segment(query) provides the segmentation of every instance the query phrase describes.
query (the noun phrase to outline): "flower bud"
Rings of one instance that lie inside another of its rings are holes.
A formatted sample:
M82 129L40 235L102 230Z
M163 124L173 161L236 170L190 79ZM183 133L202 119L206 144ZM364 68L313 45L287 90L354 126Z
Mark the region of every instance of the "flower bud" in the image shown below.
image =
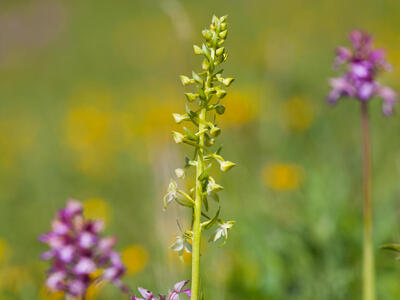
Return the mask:
M201 84L203 83L203 81L199 75L193 71L192 70L192 74L193 80Z
M231 86L230 85L234 80L234 78L225 78L220 81L227 87Z
M191 102L197 99L199 95L198 94L190 93L185 93L185 95L188 101Z
M188 120L188 116L187 115L183 115L176 113L174 113L172 114L174 119L177 124L179 124L183 121Z
M221 39L225 39L227 36L227 30L223 30L225 31L221 31L219 34L219 36Z
M223 54L225 49L225 47L221 47L216 50L216 55L219 56Z
M213 36L211 31L207 29L204 29L202 32L202 34L206 40L210 40L212 37Z
M227 93L225 90L219 89L218 89L216 93L216 96L221 99L225 97Z
M207 194L210 195L213 193L219 192L220 191L224 189L224 187L216 183L213 177L209 176L208 179L207 190Z
M209 132L211 133L209 134L213 137L217 137L221 132L221 129L219 127L215 127L215 126L211 128Z
M199 46L195 45L193 46L194 52L194 53L198 55L203 54L203 52Z
M228 171L236 165L235 163L228 161L219 161L220 165L220 167L221 171L225 172Z
M214 14L212 18L212 23L215 25L219 23L219 21L218 16L217 18Z
M206 71L207 70L209 70L210 66L210 64L208 60L208 59L205 58L202 63L202 69Z
M180 78L183 85L184 86L186 86L194 82L193 81L193 80L186 76L182 75L181 74Z
M221 23L220 29L223 30L225 30L227 27L227 23L223 22L224 23Z
M185 177L185 173L184 169L180 168L176 168L178 169L175 169L175 173L178 178L183 179Z
M178 144L183 143L184 139L185 138L183 134L179 133L180 132L173 131L172 134L173 134L173 138L175 142L176 143Z
M215 139L213 138L207 138L205 142L206 146L213 146L215 142Z

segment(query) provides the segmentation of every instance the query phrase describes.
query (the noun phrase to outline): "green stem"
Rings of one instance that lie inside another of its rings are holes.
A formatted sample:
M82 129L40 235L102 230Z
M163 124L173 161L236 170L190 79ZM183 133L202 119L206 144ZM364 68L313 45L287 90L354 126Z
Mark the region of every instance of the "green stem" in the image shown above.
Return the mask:
M199 291L200 273L200 255L201 233L201 216L202 194L203 193L202 186L202 182L198 179L204 170L203 150L204 146L204 132L199 137L199 147L197 153L196 181L196 187L194 209L193 231L192 250L192 267L191 290L191 300L198 300ZM206 114L206 108L202 108L200 112L199 117L201 120L205 120ZM205 127L205 122L200 122L199 127L200 133Z
M363 204L364 226L363 249L363 300L375 300L375 279L374 256L373 244L372 227L372 199L371 194L372 180L371 171L370 138L369 118L368 113L368 107L366 102L362 102L361 109L361 121L363 145Z

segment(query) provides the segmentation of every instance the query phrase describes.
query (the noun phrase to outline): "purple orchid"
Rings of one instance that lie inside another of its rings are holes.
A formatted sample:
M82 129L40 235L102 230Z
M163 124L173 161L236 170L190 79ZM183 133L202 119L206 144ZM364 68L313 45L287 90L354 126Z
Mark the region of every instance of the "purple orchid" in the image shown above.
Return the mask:
M173 290L168 293L168 295L159 295L159 298L155 297L151 291L144 289L140 287L138 289L143 298L134 297L136 296L131 297L131 300L179 300L180 298L179 294L186 294L190 299L191 295L191 290L189 289L183 289L185 285L190 281L186 280L176 283Z
M334 69L344 65L346 70L341 77L331 79L330 84L332 89L327 100L334 105L340 97L354 97L361 101L367 101L376 96L383 98L383 105L382 110L384 115L388 116L392 114L396 101L397 95L390 87L382 86L376 81L376 75L381 71L386 71L391 70L391 65L386 62L384 49L372 49L372 37L364 32L357 30L350 32L349 39L352 45L353 50L343 47L336 48L336 58L334 62Z
M81 203L71 198L64 209L59 210L55 218L52 222L52 231L39 237L40 241L49 245L51 249L41 254L41 258L45 260L51 260L52 266L48 271L46 284L49 289L55 291L62 291L71 296L84 296L90 284L97 280L107 280L112 282L118 287L127 292L126 288L122 283L120 278L125 273L125 268L121 261L118 253L112 250L116 242L116 237L102 237L101 232L104 226L102 220L85 220L83 216L83 209ZM100 270L104 270L95 277L94 273Z

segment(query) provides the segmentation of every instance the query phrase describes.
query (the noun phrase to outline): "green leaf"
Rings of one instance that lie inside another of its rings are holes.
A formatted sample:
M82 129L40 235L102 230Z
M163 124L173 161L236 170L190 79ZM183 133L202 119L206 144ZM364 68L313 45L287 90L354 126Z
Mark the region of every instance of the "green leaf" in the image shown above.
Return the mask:
M218 219L220 212L221 207L219 207L214 217L210 220L204 223L204 228L206 229L210 229L215 223Z
M203 171L199 176L198 179L199 181L203 181L207 179L209 175L209 171L210 171L212 165L210 163Z
M217 155L220 155L221 151L222 151L223 145L220 145L216 152Z
M192 119L196 118L197 117L197 113L194 112L190 110L191 109L187 106L189 105L185 105L185 109L188 116Z
M205 44L202 44L202 48L201 49L204 54L211 63L211 61L210 50L208 48Z
M183 129L185 132L188 138L193 141L197 141L198 139L199 138L188 129L185 127L183 127Z
M203 89L200 87L198 87L198 90L199 96L202 100L206 100L206 96Z
M400 244L385 244L380 247L381 249L394 251L400 253Z
M185 198L176 198L175 201L179 204L183 206L189 207L193 207L193 202L192 202Z
M208 200L206 196L203 196L203 200L205 209L208 213L209 206L208 203Z

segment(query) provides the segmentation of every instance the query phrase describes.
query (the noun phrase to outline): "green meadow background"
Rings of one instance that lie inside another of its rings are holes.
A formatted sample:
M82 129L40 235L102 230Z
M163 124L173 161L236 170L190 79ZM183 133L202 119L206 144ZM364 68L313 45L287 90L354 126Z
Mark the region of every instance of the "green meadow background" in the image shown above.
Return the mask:
M161 200L175 168L184 165L184 155L189 149L173 144L170 132L175 127L171 113L183 112L185 100L178 76L200 69L201 59L193 54L192 45L201 43L201 30L210 23L212 14L229 15L229 36L226 46L230 54L224 73L237 78L225 99L226 113L219 118L224 156L239 165L227 174L222 174L216 179L226 188L221 194L222 218L237 221L224 248L203 242L202 268L206 299L324 300L361 299L361 239L362 233L360 107L356 101L344 99L334 108L327 106L328 78L336 74L331 70L335 45L348 45L347 34L353 27L368 30L376 37L375 45L387 48L388 59L394 65L394 72L383 75L381 81L400 91L400 1L357 0L203 1L181 0L69 0L1 0L0 5L0 299L63 299L61 294L49 294L43 286L48 263L37 258L47 248L37 241L38 235L48 230L55 213L70 196L83 202L88 217L106 219L106 234L119 236L118 247L129 270L125 282L134 289L140 285L163 293L175 283L190 276L189 257L185 256L183 265L175 253L168 249L178 231L176 221L187 225L189 211L173 205L163 213ZM381 115L381 99L371 101L373 166L374 226L378 298L382 300L400 298L400 264L392 253L379 250L379 245L400 240L400 138L400 111L387 119ZM91 288L89 299L129 299L110 284Z

